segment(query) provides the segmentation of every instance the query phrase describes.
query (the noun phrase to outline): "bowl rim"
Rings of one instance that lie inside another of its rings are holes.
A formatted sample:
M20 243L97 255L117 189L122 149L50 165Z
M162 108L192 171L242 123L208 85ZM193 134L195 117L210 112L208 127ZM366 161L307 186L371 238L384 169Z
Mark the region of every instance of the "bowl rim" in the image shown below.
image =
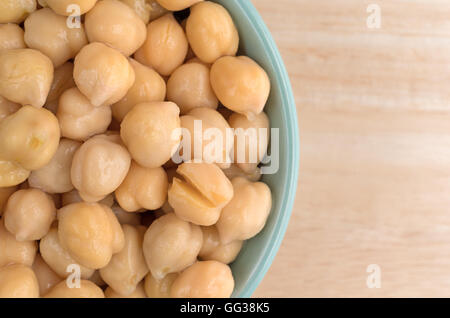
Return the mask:
M263 249L259 262L255 267L248 278L248 282L236 297L245 298L251 297L253 293L261 282L269 269L278 251L286 231L292 211L296 193L300 160L299 132L296 107L295 101L289 77L280 53L274 40L268 28L257 10L250 1L245 1L233 0L243 13L251 22L253 26L263 43L268 57L270 61L274 66L275 76L280 89L284 116L286 120L287 142L286 161L288 164L286 182L285 186L286 194L281 203L280 214L273 229L268 238L268 243Z

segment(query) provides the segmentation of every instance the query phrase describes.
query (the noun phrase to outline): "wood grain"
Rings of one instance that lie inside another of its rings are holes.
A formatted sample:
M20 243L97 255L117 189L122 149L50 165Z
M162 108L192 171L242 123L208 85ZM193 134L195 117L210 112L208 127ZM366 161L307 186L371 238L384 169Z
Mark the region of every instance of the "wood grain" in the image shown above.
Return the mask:
M297 104L301 138L301 158L299 184L295 206L286 237L272 267L255 293L254 297L369 297L450 296L450 88L450 2L446 0L277 0L253 0L280 48L291 78ZM366 28L367 8L371 2L380 5L382 21L380 30ZM381 269L381 288L368 289L366 268L370 264L378 264Z

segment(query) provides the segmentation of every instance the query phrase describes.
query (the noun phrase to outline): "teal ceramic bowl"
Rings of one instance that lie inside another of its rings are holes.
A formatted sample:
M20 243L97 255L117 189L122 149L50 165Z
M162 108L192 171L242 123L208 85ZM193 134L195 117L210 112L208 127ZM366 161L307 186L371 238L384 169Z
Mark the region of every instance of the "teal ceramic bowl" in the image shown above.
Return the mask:
M267 72L271 80L271 94L265 110L270 118L272 128L279 128L279 169L277 173L264 175L262 180L270 186L272 192L273 204L270 216L264 229L257 236L246 242L239 256L231 266L235 280L235 289L232 297L250 297L260 283L270 266L283 239L289 220L292 209L296 191L299 163L299 137L296 110L291 85L283 62L275 43L262 19L249 0L218 0L216 1L228 9L239 31L240 37L240 55L247 55L259 63Z

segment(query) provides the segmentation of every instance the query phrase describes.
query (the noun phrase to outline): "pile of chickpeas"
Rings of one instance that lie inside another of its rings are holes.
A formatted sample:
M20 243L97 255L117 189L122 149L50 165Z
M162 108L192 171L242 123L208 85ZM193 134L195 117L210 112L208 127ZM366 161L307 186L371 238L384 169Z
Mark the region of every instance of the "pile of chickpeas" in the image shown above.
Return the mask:
M234 288L234 280L229 264L235 260L245 241L257 235L264 227L272 206L271 192L267 185L260 181L260 155L255 162L226 163L195 160L195 154L186 162L175 164L172 157L183 137L173 138L173 131L182 128L193 131L195 120L201 120L204 128L270 128L269 120L263 110L269 96L270 82L266 72L251 58L237 55L239 35L231 17L224 7L211 1L191 0L3 0L0 6L0 297L100 297L124 298L157 297L230 297ZM80 18L71 20L69 6L79 8ZM230 156L233 145L224 145L223 157ZM260 145L264 154L268 143Z

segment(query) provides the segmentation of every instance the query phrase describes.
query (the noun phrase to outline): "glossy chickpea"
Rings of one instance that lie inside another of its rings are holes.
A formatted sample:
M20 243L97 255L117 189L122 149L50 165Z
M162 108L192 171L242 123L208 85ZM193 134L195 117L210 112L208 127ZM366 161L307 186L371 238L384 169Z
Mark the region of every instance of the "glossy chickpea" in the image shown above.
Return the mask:
M173 11L178 11L183 10L195 4L196 3L203 1L204 0L157 0L160 5L168 10Z
M234 280L230 267L224 264L216 261L199 261L194 264L181 273L172 285L171 292L171 297L176 298L226 298L230 297L234 288Z
M4 118L12 114L18 110L20 109L21 105L10 101L0 96L0 121Z
M62 194L62 206L68 205L69 204L83 202L83 200L80 196L78 190L73 190L69 192L67 192ZM100 204L107 205L105 206L112 207L114 203L114 198L113 194L109 194L103 199L97 202Z
M15 236L17 241L31 241L41 239L49 230L51 225L56 217L56 209L53 200L43 191L31 188L29 189L16 191L9 199L3 215L6 229Z
M218 100L213 91L210 83L209 74L209 68L204 64L192 62L192 63L184 64L175 70L170 77L167 84L167 99L174 102L180 107L180 113L185 114L194 108L201 107L206 107L214 109L218 108Z
M146 36L146 26L135 11L125 4L117 0L105 0L97 2L93 9L86 14L85 21L86 32L90 42L100 42L118 50L127 56L132 54L144 43Z
M80 14L81 15L87 12L93 8L97 1L98 0L45 0L47 6L48 6L54 11L58 14L64 16L68 16L72 14L76 15ZM80 11L78 12L74 11L75 5Z
M38 108L44 105L53 80L53 65L50 59L39 51L32 49L11 49L9 50L0 50L0 95L11 101L24 105L31 105Z
M238 177L232 180L235 195L228 205L223 208L220 218L216 225L222 243L227 244L235 240L246 240L251 238L258 234L263 228L266 222L270 212L272 204L271 192L268 186L261 182L251 182L246 179Z
M179 275L178 273L167 274L164 278L157 280L150 273L146 276L144 286L146 295L150 298L170 298L170 290L172 285L175 280Z
M6 266L0 268L0 298L39 298L39 286L37 278L33 271L30 267L20 264L14 264Z
M224 174L221 169L214 164L202 163L183 163L177 168L177 173L184 177L185 182L175 177L168 193L168 200L170 205L174 210L176 215L183 220L191 222L195 224L207 226L215 224L219 218L221 209L233 198L233 187L231 183Z
M54 76L52 84L47 99L45 106L47 109L49 103L56 101L55 110L53 113L56 113L56 106L58 105L58 101L62 93L71 88L76 86L73 77L73 72L74 66L72 62L67 62L62 65L54 70Z
M82 48L75 58L74 67L74 80L81 93L85 95L94 106L109 105L113 104L121 100L132 86L135 79L134 71L126 57L116 50L101 43L91 43Z
M46 294L51 288L57 284L62 280L47 264L42 258L39 253L35 259L34 264L33 262L32 268L38 280L39 286L40 295Z
M106 267L100 268L100 274L103 280L117 293L124 296L128 296L135 291L139 283L149 271L143 253L142 245L144 234L146 229L143 226L135 227L126 224L122 226L125 239L125 246L120 252L114 255Z
M24 32L22 28L18 25L13 23L8 23L4 24L0 24L0 50L11 49L23 49L27 47L24 41Z
M253 182L259 181L261 178L261 172L260 168L257 167L253 170L248 172L244 172L237 164L232 164L229 168L225 169L223 169L223 171L228 178L230 180L235 179L233 178L240 177L245 178L250 181Z
M219 100L223 105L231 110L249 117L249 119L261 113L267 101L270 91L270 81L266 72L254 61L248 57L244 56L234 57L228 55L217 60L211 68L210 79L211 77L211 84L215 93Z
M73 158L71 170L71 177L74 187L78 190L81 197L84 201L91 202L96 202L101 200L116 190L124 180L130 168L131 159L127 149L120 144L100 136L95 136L84 143L76 152Z
M144 289L143 283L142 282L137 285L137 286L134 291L130 294L125 296L120 294L116 292L110 287L106 288L105 293L105 297L108 298L147 298L147 296Z
M125 179L115 192L116 200L123 209L129 212L134 212L144 208L148 210L155 210L161 207L165 202L167 198L168 182L167 174L162 167L156 168L145 168L132 161L131 167Z
M0 223L0 267L10 264L14 263L23 264L29 266L33 264L36 254L37 250L37 246L35 241L27 241L21 242L16 240L14 235L9 232L5 227L2 221Z
M3 213L4 207L5 207L7 202L9 198L17 189L16 185L11 187L0 187L0 217Z
M55 154L47 165L37 170L33 171L28 179L28 182L31 187L40 189L48 193L54 194L55 193L64 193L73 190L73 186L70 173L73 157L75 153L82 144L80 142L64 138L61 139L57 150Z
M80 92L78 88L74 87L65 91L61 96L59 100L59 104L56 115L59 121L61 129L61 135L64 137L81 141L89 139L91 136L99 134L105 133L112 120L112 113L111 108L107 105L96 107Z
M160 74L164 76L170 75L176 68L182 64L185 59L188 49L188 42L185 34L182 28L175 19L171 13L163 16L151 22L150 23L147 28L147 37L141 48L136 52L135 59L142 63L155 69Z
M19 1L15 0L2 0L0 3L0 23L19 23L23 22L28 15L32 12L36 10L37 5L36 0L23 0Z
M235 56L239 45L239 35L231 17L225 8L218 4L208 1L195 4L191 9L191 13L187 20L186 27L186 32L189 43L196 56L205 63L212 63L222 56Z
M163 216L154 221L150 226L144 236L143 246L143 250L146 261L152 275L157 279L162 279L168 274L181 271L190 265L194 263L201 248L202 242L202 233L200 227L182 220L172 213Z
M19 165L17 163L6 160L0 160L0 187L9 187L17 185L25 181L30 175L30 171L23 168Z
M75 203L64 207L58 211L58 217L59 222L58 229L58 236L61 244L76 261L89 268L98 269L107 265L111 259L112 255L118 252L123 248L124 244L123 232L116 218L111 209L103 205L98 204L80 203Z
M203 244L199 254L199 259L206 261L209 260L214 260L226 264L228 264L234 261L242 248L243 242L238 240L225 244L221 243L219 234L215 226L210 226L208 227L202 227L203 239Z
M79 264L70 256L68 252L61 244L58 235L58 230L56 227L52 227L49 231L40 241L39 250L40 250L40 254L46 263L59 277L64 278L68 277L71 273L68 269L69 269L69 265L75 264L80 266L80 277L83 279L87 279L91 277L94 273L94 269L88 268Z
M87 280L80 280L80 288L70 288L65 280L54 286L43 298L105 298L104 294L101 288L96 285L92 282Z
M164 101L166 94L166 84L163 78L154 70L130 58L130 63L134 70L135 74L135 81L133 85L127 93L124 98L112 106L113 117L118 121L121 122L127 113L137 104L145 102L160 102Z
M177 149L180 142L180 134L176 134L176 129L180 128L179 109L176 104L169 102L154 102L152 103L142 103L137 105L127 114L122 122L120 134L131 155L136 162L143 167L152 168L160 167L171 158Z
M43 8L32 13L25 21L25 31L24 38L25 42L29 48L36 49L43 53L51 59L55 68L59 67L72 58L80 51L80 49L88 43L84 29L82 25L78 28L70 28L67 24L67 18L57 14L49 8Z
M168 10L164 8L155 0L119 0L126 4L130 7L134 9L135 11L145 24L147 24L151 21L156 19L162 16L168 12Z

